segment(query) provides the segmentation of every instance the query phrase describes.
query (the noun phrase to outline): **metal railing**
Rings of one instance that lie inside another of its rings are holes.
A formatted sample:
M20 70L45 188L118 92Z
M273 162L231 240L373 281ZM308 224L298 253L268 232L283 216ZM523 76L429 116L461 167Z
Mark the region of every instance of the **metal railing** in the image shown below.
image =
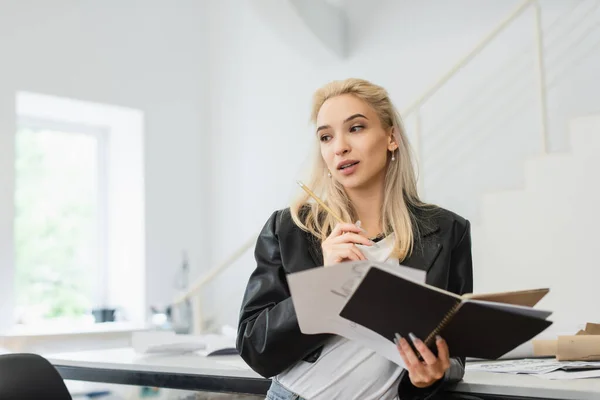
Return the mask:
M569 64L549 79L547 64L549 51L554 46L558 47L565 35L552 36L553 32L558 32L562 26L567 25L575 10L587 1L586 0L574 1L572 6L544 30L539 0L524 0L451 68L438 79L401 113L405 120L410 117L414 119L414 133L413 146L416 153L418 165L423 163L422 143L423 137L422 111L424 106L454 77L481 54L495 39L528 10L532 9L534 14L534 23L535 68L540 132L540 147L542 155L548 153L548 115L547 92L570 68ZM254 246L258 235L254 235L234 252L231 256L198 279L186 292L181 294L175 300L175 304L198 295L203 288L232 265L250 249ZM529 49L519 51L504 65L499 68L504 71L512 69L510 77L513 81L524 68L520 60ZM568 25L567 29L573 30L575 26L580 26L583 20L593 18L593 13L600 4L600 0L593 0L590 9L583 10L583 16ZM204 319L201 310L201 301L194 303L194 332L202 331ZM514 100L519 98L521 88L517 86L505 102L501 104L502 109L517 108L522 103ZM477 93L495 94L498 89L491 77L473 90ZM585 28L573 45L564 47L571 49L600 27L600 21L596 21ZM594 49L600 45L599 40L589 50L579 57L573 58L570 64L576 65ZM473 111L464 118L459 120L460 126L473 121ZM421 172L419 178L420 191L423 193L424 176ZM447 123L435 127L432 131L447 129ZM506 89L510 86L506 84L499 89ZM491 108L492 114L498 110ZM477 107L484 107L481 102ZM449 140L448 136L441 140Z

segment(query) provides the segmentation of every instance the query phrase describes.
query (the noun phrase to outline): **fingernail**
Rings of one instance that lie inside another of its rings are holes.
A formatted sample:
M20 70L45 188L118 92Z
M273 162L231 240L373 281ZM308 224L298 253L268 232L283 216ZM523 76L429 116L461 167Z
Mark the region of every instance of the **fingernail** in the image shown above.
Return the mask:
M395 337L393 340L394 344L397 346L398 346L398 342L399 343L397 338Z
M416 344L416 343L420 342L420 339L418 338L411 332L410 334L409 332L409 338L410 338L412 342Z
M443 338L439 335L436 335L436 341L441 341L442 339Z
M402 338L402 337L399 333L395 333L395 340L398 344Z

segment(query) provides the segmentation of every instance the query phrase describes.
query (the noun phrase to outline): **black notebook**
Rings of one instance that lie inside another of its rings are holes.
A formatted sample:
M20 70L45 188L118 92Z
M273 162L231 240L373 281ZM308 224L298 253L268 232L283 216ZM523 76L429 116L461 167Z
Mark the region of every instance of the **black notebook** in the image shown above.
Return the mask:
M461 296L396 275L372 265L348 299L339 314L343 318L365 327L392 341L397 333L405 337L411 332L424 341L432 351L436 352L435 337L439 334L447 341L451 356L496 359L545 330L552 322L545 319L552 313L532 308L549 290L543 289L482 295L469 295Z

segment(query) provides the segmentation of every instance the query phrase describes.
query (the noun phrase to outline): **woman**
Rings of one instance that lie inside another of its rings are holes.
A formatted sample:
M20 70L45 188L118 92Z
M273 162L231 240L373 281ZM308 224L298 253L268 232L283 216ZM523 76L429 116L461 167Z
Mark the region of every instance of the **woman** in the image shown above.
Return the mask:
M255 251L257 267L249 279L241 310L237 346L242 358L259 374L274 379L266 399L276 400L299 399L430 399L445 383L460 380L464 373L464 360L449 357L450 351L442 338L437 339L438 356L434 355L418 338L410 338L424 360L419 360L404 337L398 342L398 350L407 368L403 369L372 351L353 342L334 335L306 335L301 333L286 281L286 274L306 269L348 261L369 259L397 263L426 271L426 283L460 294L472 292L472 264L469 222L452 212L419 201L408 142L398 114L384 89L364 80L349 79L331 83L318 90L314 97L312 120L316 125L317 156L309 186L347 223L340 224L307 196L303 196L288 209L277 211L270 217L259 236Z

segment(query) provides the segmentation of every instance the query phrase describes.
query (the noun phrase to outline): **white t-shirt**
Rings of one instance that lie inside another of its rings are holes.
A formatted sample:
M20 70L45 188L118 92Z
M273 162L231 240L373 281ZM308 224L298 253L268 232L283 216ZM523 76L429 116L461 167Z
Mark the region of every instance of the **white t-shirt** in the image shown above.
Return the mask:
M275 377L280 384L289 390L309 400L398 400L397 393L399 378L402 368L371 350L356 343L339 336L335 336L326 342L319 358L315 363L301 361ZM367 246L357 245L368 260L393 263L398 266L399 260L390 257L394 241L393 234L378 242L378 246Z

